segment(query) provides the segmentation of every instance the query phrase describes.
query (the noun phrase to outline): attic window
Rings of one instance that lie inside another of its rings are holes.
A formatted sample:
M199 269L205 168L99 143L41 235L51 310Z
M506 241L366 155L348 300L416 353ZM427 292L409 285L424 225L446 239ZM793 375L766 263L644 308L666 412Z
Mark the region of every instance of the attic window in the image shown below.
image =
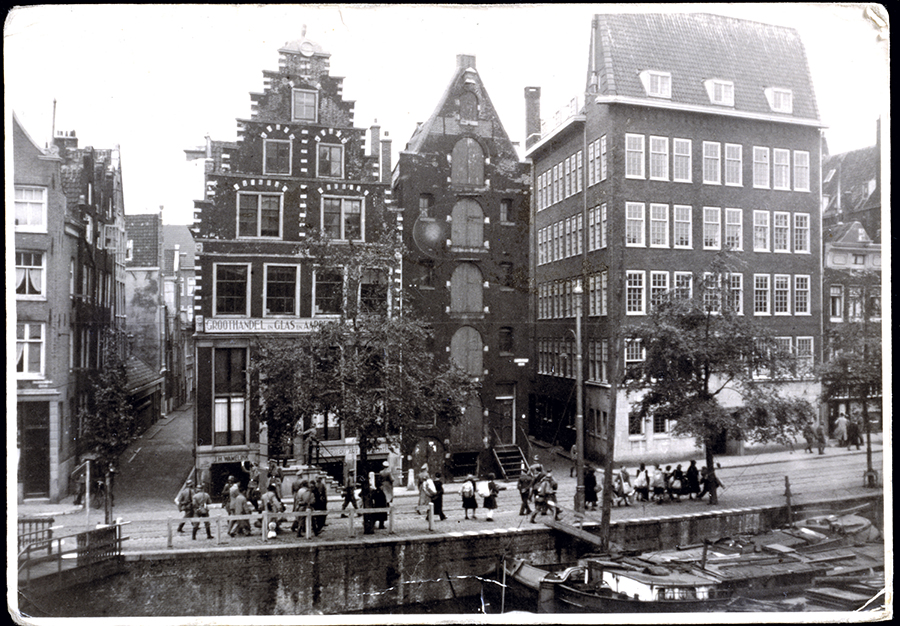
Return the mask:
M783 113L792 113L792 91L788 89L776 88L766 88L765 93L769 105L772 111Z
M647 70L640 72L640 78L646 93L649 97L671 98L671 73Z
M728 81L713 79L703 81L711 103L727 106L734 106L734 85L732 81Z

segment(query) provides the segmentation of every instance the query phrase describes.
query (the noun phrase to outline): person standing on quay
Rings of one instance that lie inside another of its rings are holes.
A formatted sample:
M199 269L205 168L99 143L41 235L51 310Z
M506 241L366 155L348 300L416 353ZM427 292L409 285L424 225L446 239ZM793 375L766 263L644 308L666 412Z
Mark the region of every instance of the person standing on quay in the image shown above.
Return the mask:
M322 476L319 475L313 487L313 509L317 511L327 511L327 490ZM315 534L319 535L326 524L326 515L318 515L313 518L312 526Z
M835 423L834 437L838 440L838 445L841 447L848 444L848 427L849 421L844 413L841 412Z
M434 507L434 513L441 521L446 520L446 516L443 511L443 503L444 489L441 472L436 472L433 481L435 489L435 494L432 500Z
M421 508L426 507L430 503L431 498L426 489L426 484L428 480L430 480L427 463L422 465L421 469L417 476L417 485L419 496L416 508L416 513L420 515L422 514Z
M519 514L521 516L531 514L531 509L529 505L529 499L531 498L531 494L534 481L534 477L528 472L523 471L520 475L517 482L517 488L520 494L521 502Z
M393 476L390 469L390 465L388 461L384 461L383 468L379 473L380 481L380 488L384 495L385 503L383 506L387 507L391 505L393 498ZM379 486L376 482L376 488Z
M862 421L860 415L852 415L848 425L848 437L847 448L849 451L852 445L856 445L857 450L860 450L861 442L861 423Z
M822 423L819 423L815 429L816 435L819 455L824 455L827 442L827 438L824 426Z
M472 510L472 519L476 519L476 515L475 512L478 507L476 498L475 479L470 473L466 478L461 488L460 492L462 499L462 508L464 508L465 514L465 519L469 519L468 511Z
M497 498L501 489L495 482L495 473L488 473L487 495L484 498L484 507L486 510L486 517L487 521L493 521L493 511L498 508Z
M211 498L201 485L196 491L193 496L192 502L194 511L194 516L198 518L209 518L209 507L211 503ZM192 522L193 529L192 532L192 540L196 540L197 533L200 527L200 521ZM205 527L207 538L212 540L212 535L209 521L205 521Z
M175 502L180 512L183 512L183 519L177 528L177 532L184 533L185 520L193 517L193 497L194 495L193 480L186 480L185 485L176 498Z
M584 482L585 504L586 509L596 510L598 502L597 485L597 479L594 468L589 465L585 469Z
M803 435L806 440L806 446L805 451L813 454L813 446L816 442L817 437L812 422L807 422L804 427L803 431Z
M349 470L343 489L344 500L342 506L342 511L346 510L347 506L351 505L354 509L358 509L356 498L355 496L356 484L355 478L353 470ZM346 513L342 513L341 518L346 517Z

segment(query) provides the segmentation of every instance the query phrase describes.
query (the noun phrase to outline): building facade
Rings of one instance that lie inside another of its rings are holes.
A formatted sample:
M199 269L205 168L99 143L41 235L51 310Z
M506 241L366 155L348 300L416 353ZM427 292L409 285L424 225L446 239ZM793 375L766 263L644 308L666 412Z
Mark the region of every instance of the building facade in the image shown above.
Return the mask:
M238 120L238 142L207 141L206 149L186 151L188 158L206 159L206 197L195 202L196 282L194 301L195 347L195 447L197 468L216 493L230 473L246 482L245 462L258 463L271 455L289 458L293 451L269 449L251 402L251 381L247 371L257 341L306 333L317 321L341 319L351 299L364 301L387 313L393 302L395 271L367 270L358 282L351 282L345 267L337 266L327 258L313 258L303 241L317 236L337 246L362 248L381 240L387 231L396 232L398 220L390 201L390 152L383 149L378 129L372 128L367 155L365 130L353 126L354 103L342 97L343 78L329 75L329 53L305 37L280 48L279 71L264 71L264 92L252 94L252 117ZM355 453L356 446L335 419L323 416L313 427L323 447L321 456L333 461L332 473L341 476L345 459Z
M75 132L57 133L53 146L42 150L13 116L14 197L16 284L16 352L18 499L43 498L55 502L72 491L70 474L87 451L80 441L79 410L86 405L91 374L102 368L104 333L124 331L124 210L118 150L79 149Z
M845 332L844 327L851 325L856 326L857 336L867 341L880 342L882 335L882 265L881 244L873 241L860 222L854 221L848 224L839 224L825 230L823 284L825 337L839 336ZM841 413L848 415L861 415L863 401L853 389L847 389L837 396L826 399L828 421L830 428ZM883 418L883 401L881 389L877 389L869 396L867 411L871 424L879 429ZM827 344L824 359L830 358Z
M194 262L195 248L192 234L186 225L164 225L162 229L163 235L163 256L162 277L166 312L167 342L165 347L166 361L166 400L169 411L193 400L194 380L193 310L193 298L196 279Z
M723 267L733 302L744 314L769 323L805 366L788 391L818 403L818 385L811 377L821 349L821 303L820 127L815 99L801 40L794 30L712 15L596 15L592 23L586 92L547 124L540 123L539 88L526 88L526 154L533 164L532 272L535 278L534 340L537 371L530 427L534 436L569 447L575 440L575 336L576 297L581 300L586 458L601 459L607 436L615 437L616 461L664 460L695 452L694 440L671 436L672 423L628 419L632 398L617 390L613 373L644 356L639 344L628 342L628 326L646 321L656 298L669 293L693 293L713 266ZM615 406L615 432L609 429L611 407ZM737 404L738 398L724 397L722 402ZM722 451L730 442L723 432Z
M444 459L452 459L451 466L460 471L475 470L478 455L498 444L525 442L527 406L530 385L528 315L529 290L527 237L529 230L529 165L521 162L502 125L476 69L474 56L458 55L455 73L430 118L419 126L398 159L393 178L394 197L403 212L405 258L403 267L404 307L431 324L434 331L434 352L443 354L481 384L480 397L473 398L459 424L451 428L440 423L422 431L415 457L424 456L431 468L441 467Z
M881 212L882 208L881 195L881 124L878 120L876 136L876 145L848 152L827 156L823 163L822 205L823 219L823 229L829 230L836 226L858 222L864 229L871 241L881 244Z

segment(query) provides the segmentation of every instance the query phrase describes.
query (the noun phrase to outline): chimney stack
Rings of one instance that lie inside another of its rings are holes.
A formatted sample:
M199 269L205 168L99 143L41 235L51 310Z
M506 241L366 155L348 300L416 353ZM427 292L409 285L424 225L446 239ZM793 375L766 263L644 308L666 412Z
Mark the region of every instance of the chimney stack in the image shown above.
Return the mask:
M375 120L376 123L370 126L370 151L369 156L378 156L380 152L379 144L380 142L380 127L381 126L377 125L377 120Z
M526 133L525 148L527 149L540 140L541 134L540 101L541 91L541 87L526 87L524 91L526 102L525 135Z
M392 140L388 138L388 134L386 131L385 137L381 142L381 182L387 183L391 183L392 179L392 154L391 150L392 144Z
M457 69L463 70L469 68L475 69L476 65L476 57L472 55L457 54Z

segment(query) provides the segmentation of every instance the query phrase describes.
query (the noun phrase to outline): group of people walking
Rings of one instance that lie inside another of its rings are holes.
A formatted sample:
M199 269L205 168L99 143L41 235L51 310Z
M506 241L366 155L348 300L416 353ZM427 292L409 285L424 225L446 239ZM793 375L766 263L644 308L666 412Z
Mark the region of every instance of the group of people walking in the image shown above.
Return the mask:
M854 444L859 451L862 443L862 417L854 414L849 420L845 413L840 413L835 422L833 433L833 438L837 439L838 447L846 447L849 451ZM810 422L804 426L803 435L806 440L805 452L813 453L813 447L818 448L818 454L823 455L828 444L828 438L824 424L820 422L817 424Z
M633 494L632 501L655 502L659 504L672 501L680 502L682 497L687 496L689 500L700 499L709 494L709 504L717 504L718 489L725 487L716 474L707 467L698 468L696 461L692 460L684 471L681 464L677 464L674 469L668 464L664 469L658 464L650 468L641 462L633 481ZM619 484L631 482L626 468L620 470ZM628 498L624 498L624 504L628 504Z

